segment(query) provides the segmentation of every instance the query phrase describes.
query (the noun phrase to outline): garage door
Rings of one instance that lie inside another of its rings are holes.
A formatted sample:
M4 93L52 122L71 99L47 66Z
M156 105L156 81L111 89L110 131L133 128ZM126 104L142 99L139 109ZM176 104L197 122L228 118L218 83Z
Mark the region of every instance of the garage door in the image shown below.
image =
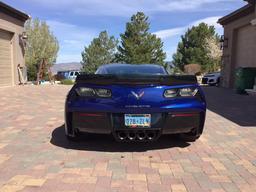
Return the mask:
M0 87L4 86L8 86L12 85L12 74L13 76L12 69L12 62L11 57L12 59L11 46L12 46L11 43L12 34L2 30L0 30Z
M237 37L237 43L236 50L237 48L236 55L236 68L241 67L256 67L256 28L251 25L247 25L249 26L242 27L242 28L238 30Z

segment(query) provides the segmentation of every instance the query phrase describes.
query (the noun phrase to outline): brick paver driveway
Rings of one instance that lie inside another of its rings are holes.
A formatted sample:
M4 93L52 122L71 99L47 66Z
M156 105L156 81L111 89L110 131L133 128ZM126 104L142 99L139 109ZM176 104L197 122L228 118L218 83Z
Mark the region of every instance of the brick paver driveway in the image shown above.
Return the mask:
M79 143L68 142L65 138L63 124L63 106L66 93L70 86L26 86L24 87L0 88L0 191L59 191L63 192L72 191L157 191L196 191L228 192L245 191L256 192L256 114L255 97L234 95L231 91L213 87L205 88L207 95L209 106L204 134L196 143L188 143L180 141L174 137L163 137L157 143L147 144L122 144L114 142L112 137L95 135L88 137L83 137Z

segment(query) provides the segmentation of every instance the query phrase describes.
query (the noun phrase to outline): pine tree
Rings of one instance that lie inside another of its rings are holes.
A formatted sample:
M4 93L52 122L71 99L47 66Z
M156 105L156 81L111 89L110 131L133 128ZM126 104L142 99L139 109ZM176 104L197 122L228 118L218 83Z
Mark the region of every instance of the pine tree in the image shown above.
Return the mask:
M206 40L206 39L211 38L218 39L218 35L216 34L214 26L209 26L204 23L202 23L197 26L193 26L192 28L187 30L186 34L181 36L181 40L178 45L177 51L173 56L173 60L174 64L182 70L183 70L185 65L190 64L198 64L202 66L203 71L208 71L214 63L215 61L210 57L209 56L208 51L205 46Z
M156 35L150 33L149 31L150 27L150 23L148 22L148 18L143 12L139 12L131 17L131 21L126 24L126 29L125 33L121 34L121 44L118 48L119 52L117 59L119 62L135 64L141 64L145 63L152 64L160 64L164 65L164 61L167 56L163 50L163 44L160 38L157 38Z
M94 73L100 65L104 64L108 64L114 62L116 54L118 41L112 36L109 37L108 32L104 31L100 33L98 37L93 39L91 43L87 48L86 46L84 50L82 53L82 59L83 71L89 73Z

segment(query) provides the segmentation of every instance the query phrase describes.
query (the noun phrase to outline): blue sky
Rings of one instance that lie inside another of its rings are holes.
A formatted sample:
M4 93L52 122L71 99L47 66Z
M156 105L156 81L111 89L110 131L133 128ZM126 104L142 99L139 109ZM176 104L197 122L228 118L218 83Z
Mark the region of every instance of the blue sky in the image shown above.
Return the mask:
M81 53L84 47L89 44L92 39L102 30L107 30L109 34L113 35L119 39L119 34L124 32L126 22L130 20L131 15L139 11L145 12L149 17L151 25L150 31L160 37L164 43L164 49L167 54L167 60L171 60L172 56L176 49L181 36L189 26L196 25L202 21L215 26L218 33L223 34L222 27L216 23L219 18L246 4L243 0L5 0L4 2L31 15L34 18L38 18L46 21L55 35L58 39L60 44L60 49L56 63L65 62L81 62Z

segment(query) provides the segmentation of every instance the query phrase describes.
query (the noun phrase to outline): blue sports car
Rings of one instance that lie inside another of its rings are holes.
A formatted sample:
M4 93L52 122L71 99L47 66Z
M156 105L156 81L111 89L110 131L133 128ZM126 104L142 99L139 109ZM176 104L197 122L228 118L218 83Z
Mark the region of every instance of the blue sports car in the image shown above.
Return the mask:
M198 84L195 76L181 75L183 76L168 75L166 71L162 66L150 64L143 64L139 65L131 64L110 64L99 67L95 74L81 74L76 78L76 82L68 94L66 99L65 108L65 132L68 139L73 140L77 139L80 133L112 134L117 141L152 141L157 140L162 134L177 134L183 139L187 141L194 141L199 138L203 131L206 112L206 101L202 90Z

